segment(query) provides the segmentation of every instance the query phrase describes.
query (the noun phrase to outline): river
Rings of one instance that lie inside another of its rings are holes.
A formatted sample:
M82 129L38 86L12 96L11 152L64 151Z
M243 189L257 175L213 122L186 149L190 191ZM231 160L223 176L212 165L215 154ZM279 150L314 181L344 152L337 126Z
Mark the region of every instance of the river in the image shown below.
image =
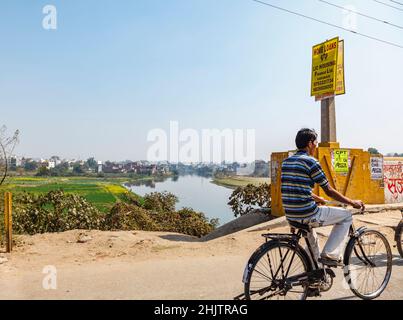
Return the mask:
M139 195L143 196L148 193L155 192L162 192L166 191L174 194L178 197L179 201L176 206L177 210L183 207L189 207L197 211L203 212L209 219L218 217L220 226L234 219L234 214L227 204L232 191L231 189L211 183L211 178L209 178L193 175L186 175L188 176L171 177L164 181L160 182L147 181L138 183L140 185L133 185L127 186L130 190Z

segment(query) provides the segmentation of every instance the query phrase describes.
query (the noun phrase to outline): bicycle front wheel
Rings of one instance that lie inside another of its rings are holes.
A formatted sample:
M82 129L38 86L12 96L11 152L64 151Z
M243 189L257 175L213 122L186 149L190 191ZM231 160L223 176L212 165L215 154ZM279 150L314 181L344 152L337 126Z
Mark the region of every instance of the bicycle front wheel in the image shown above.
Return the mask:
M398 226L396 230L396 236L397 248L401 257L403 258L403 222L401 222Z
M357 296L363 299L368 300L374 299L380 296L385 289L390 279L392 270L392 254L390 246L385 236L380 232L373 230L365 230L359 237L350 242L346 249L346 255L344 275L353 293Z
M302 251L285 242L271 241L259 252L250 259L249 264L249 272L246 278L244 287L245 291L245 298L248 300L305 300L307 296L308 285L289 287L287 284L287 278L308 272L311 268L307 260Z

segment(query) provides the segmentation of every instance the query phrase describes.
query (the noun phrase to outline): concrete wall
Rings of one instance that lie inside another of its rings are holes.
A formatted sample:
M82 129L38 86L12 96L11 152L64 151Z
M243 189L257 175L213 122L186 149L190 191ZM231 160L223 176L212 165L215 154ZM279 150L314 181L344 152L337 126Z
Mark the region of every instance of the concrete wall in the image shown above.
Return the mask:
M403 158L390 158L384 157L384 181L385 199L385 203L389 204L392 203L403 203Z
M346 149L349 150L351 160L349 174L343 175L335 173L333 169L331 152L332 148L324 148L319 147L317 156L332 186L336 189L350 198L361 199L367 204L388 204L403 203L403 157L399 158L391 158L379 156L370 155L369 153L359 149ZM289 151L281 153L273 153L271 157L271 176L272 216L282 216L284 213L281 200L281 188L280 170L282 161L290 155ZM322 190L316 186L315 193L323 197L327 198ZM354 164L352 160L355 156Z

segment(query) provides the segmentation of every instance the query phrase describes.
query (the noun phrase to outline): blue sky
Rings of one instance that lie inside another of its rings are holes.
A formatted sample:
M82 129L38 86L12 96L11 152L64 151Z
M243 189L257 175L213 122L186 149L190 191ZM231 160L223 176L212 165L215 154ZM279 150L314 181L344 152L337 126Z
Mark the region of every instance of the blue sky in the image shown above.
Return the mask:
M0 105L3 123L11 130L21 129L21 141L16 151L20 155L43 157L55 155L85 159L90 156L103 160L145 159L148 147L147 134L153 128L169 129L170 120L178 121L181 129L192 128L198 130L207 128L256 129L256 157L267 160L271 152L292 149L296 130L308 126L320 130L320 104L310 97L311 46L336 36L345 39L347 95L336 97L338 139L343 147L364 149L373 146L386 153L394 151L403 152L403 141L400 128L403 117L403 49L396 48L272 9L249 0L97 0L42 1L4 0L0 4L0 36L1 40L0 63ZM325 5L317 0L266 0L272 3L342 26L345 17L342 11ZM328 0L339 5L352 5L360 12L403 25L403 13L370 0ZM403 45L403 30L358 17L357 31ZM42 9L47 4L56 5L58 22L57 30L43 30L42 25Z

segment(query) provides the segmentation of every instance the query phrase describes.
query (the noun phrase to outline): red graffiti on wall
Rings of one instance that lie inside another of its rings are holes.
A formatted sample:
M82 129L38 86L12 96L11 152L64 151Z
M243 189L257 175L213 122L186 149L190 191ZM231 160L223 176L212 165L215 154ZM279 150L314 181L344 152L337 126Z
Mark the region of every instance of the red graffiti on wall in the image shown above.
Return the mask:
M384 183L387 188L394 199L398 199L399 195L403 195L403 163L401 162L396 163L398 164L384 164Z
M391 177L394 176L399 176L403 177L403 163L399 162L398 164L389 165L385 164L384 167L384 174Z
M385 178L385 184L388 188L390 192L395 199L397 199L400 194L403 194L403 179L401 178L397 179L389 178Z
M403 194L403 178L390 178L384 177L384 183L387 187L391 194L392 194L393 198L397 199L399 196Z

